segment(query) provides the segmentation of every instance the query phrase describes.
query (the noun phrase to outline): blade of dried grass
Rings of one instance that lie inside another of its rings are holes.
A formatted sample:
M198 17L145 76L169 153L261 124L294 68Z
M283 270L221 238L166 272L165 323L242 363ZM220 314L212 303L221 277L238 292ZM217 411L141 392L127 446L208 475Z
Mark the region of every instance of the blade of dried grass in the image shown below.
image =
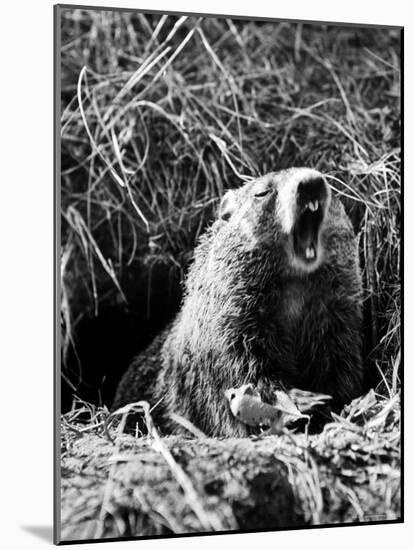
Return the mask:
M132 412L140 411L144 413L149 435L153 438L153 448L157 450L163 457L170 468L172 473L181 487L183 491L188 504L192 509L200 522L204 531L218 531L222 530L222 525L220 519L211 513L206 511L193 485L191 480L174 458L171 452L164 443L153 423L150 412L150 405L145 400L140 402L132 403L112 413L114 415L122 415L122 419L117 432L119 435L123 432L128 414ZM107 488L108 493L107 498L103 501L107 504L113 485L108 483ZM103 526L103 518L101 517L100 522ZM116 448L119 455L119 444ZM114 463L113 468L117 467ZM102 533L101 529L98 534ZM102 509L105 507L103 503Z

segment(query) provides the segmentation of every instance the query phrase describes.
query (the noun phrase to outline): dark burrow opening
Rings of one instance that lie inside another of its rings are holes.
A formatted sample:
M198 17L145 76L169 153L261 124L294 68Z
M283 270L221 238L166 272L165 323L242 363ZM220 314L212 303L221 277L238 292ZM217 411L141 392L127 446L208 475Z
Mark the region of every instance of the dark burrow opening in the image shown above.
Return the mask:
M135 355L146 348L152 340L166 325L173 317L178 310L182 293L180 269L160 264L148 269L143 269L127 274L122 288L127 300L127 304L118 299L108 300L99 307L96 315L82 315L74 330L65 358L62 357L61 405L62 413L70 410L75 396L89 403L110 406L118 383Z

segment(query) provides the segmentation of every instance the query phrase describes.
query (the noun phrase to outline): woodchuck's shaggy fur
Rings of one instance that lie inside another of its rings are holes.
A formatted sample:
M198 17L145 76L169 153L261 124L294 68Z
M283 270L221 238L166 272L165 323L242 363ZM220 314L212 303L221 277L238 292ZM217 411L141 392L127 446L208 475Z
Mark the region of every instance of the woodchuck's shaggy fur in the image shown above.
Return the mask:
M168 418L172 411L188 419L207 434L214 436L231 436L247 434L246 429L231 416L224 394L225 389L252 382L259 389L265 401L272 403L275 389L292 387L330 394L334 408L339 409L362 392L361 329L361 283L356 242L352 226L339 199L333 196L321 173L307 168L293 168L264 176L226 193L221 202L216 220L203 236L195 250L194 259L187 276L182 307L175 320L128 369L118 387L113 406L117 408L129 402L146 399L153 405L158 402L156 420L165 431L174 431L179 426Z

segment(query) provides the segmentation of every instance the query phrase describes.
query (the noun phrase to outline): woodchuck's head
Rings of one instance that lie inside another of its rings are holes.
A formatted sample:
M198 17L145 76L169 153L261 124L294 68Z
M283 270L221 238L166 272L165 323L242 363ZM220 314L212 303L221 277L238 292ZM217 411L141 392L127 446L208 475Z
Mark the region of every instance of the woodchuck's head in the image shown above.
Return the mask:
M310 273L320 265L324 255L322 234L331 198L330 190L323 175L316 170L305 168L292 168L284 171L272 173L247 183L239 189L228 191L222 199L218 214L217 230L223 233L224 240L237 247L238 251L251 252L260 249L273 249L283 266L287 265L296 272Z

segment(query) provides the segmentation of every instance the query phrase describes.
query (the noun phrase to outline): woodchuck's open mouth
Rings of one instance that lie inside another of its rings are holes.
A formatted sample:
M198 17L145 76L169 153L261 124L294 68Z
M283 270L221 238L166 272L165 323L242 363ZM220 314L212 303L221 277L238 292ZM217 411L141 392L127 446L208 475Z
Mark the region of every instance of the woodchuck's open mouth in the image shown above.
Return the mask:
M323 218L323 207L319 200L315 199L306 203L301 210L296 220L293 230L293 244L295 253L301 261L309 265L318 260L319 249L318 245L320 228Z

